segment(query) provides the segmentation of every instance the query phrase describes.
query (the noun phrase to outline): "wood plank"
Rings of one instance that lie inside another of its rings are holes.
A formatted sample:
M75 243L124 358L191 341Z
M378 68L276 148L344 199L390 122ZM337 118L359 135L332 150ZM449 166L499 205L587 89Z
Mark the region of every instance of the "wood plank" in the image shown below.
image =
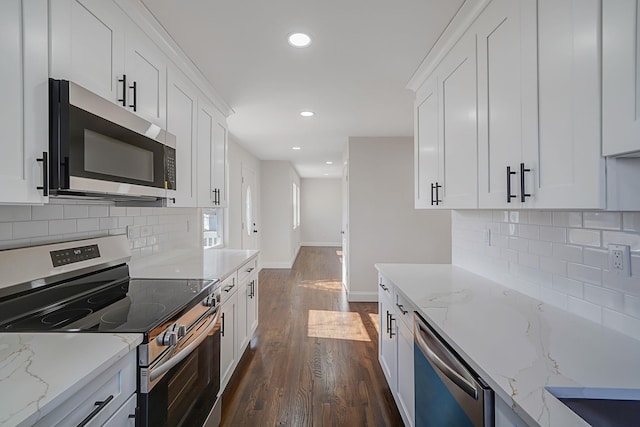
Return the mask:
M337 248L303 247L292 269L269 269L260 271L260 324L223 395L222 426L403 426L402 421L377 359L378 339L377 327L371 315L377 313L377 303L349 303L340 282L341 266ZM329 326L324 331L309 327L310 310L316 326L318 319ZM346 312L358 313L358 316L341 314Z

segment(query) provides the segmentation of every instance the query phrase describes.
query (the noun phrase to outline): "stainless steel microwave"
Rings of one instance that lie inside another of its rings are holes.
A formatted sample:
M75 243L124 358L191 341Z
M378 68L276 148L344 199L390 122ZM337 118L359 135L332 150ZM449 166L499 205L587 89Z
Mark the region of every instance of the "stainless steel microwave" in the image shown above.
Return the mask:
M174 136L152 123L72 82L61 80L49 79L49 89L50 137L48 170L50 195L71 197L95 197L116 200L128 200L135 198L162 200L166 198L167 190L176 190L176 140Z

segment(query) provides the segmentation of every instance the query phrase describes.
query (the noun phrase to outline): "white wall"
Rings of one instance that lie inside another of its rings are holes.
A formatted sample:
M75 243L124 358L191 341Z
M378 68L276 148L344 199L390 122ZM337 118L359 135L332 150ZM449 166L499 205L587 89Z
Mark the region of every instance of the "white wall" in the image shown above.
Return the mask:
M132 235L129 239L133 259L172 249L198 246L201 242L198 226L201 220L200 210L196 208L180 208L116 207L112 202L85 204L74 201L50 199L50 203L42 206L0 206L0 249L14 248L64 240L73 240L106 235L127 234L127 226L131 228Z
M342 184L340 179L315 179L307 178L301 180L301 232L302 246L341 246L342 196Z
M256 185L254 199L255 206L254 211L256 216L255 221L259 230L261 229L260 206L260 187L261 182L260 178L261 164L260 160L246 150L229 137L228 146L228 204L227 215L225 218L227 226L227 231L226 248L242 249L242 167L244 166L254 171L256 175ZM258 247L260 249L261 233L258 233Z
M516 290L636 338L640 340L640 212L614 212L510 211L471 210L453 212L453 263ZM609 243L630 245L632 252L632 277L624 277L609 271L607 247ZM491 230L491 245L487 246L483 239L483 231Z
M293 229L292 209L293 211L292 183L300 184L300 179L290 163L286 161L262 161L260 166L261 210L262 229L261 246L261 260L263 268L291 268L297 255L300 245L300 229Z
M372 138L351 137L348 144L348 157L349 249L349 301L377 301L377 275L374 263L447 263L451 262L451 211L414 210L413 141L412 137Z

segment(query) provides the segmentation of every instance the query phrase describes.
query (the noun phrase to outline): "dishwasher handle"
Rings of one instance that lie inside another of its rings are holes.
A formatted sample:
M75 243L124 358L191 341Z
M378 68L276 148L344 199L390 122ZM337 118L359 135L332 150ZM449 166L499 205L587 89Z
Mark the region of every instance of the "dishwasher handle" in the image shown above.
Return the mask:
M415 321L415 341L419 348L430 363L473 399L478 400L478 389L474 384L471 374L465 370L460 366L456 369L456 365L460 365L455 355L445 347L435 335L423 322L416 318Z

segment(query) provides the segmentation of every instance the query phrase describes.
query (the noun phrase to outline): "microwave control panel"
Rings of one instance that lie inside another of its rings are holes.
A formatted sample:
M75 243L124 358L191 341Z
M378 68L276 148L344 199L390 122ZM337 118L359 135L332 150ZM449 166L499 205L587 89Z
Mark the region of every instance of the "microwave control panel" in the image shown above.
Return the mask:
M87 260L100 257L98 245L91 245L87 246L72 248L61 250L51 251L50 254L54 268L69 264Z
M172 190L176 190L176 150L170 147L165 147L165 189Z

